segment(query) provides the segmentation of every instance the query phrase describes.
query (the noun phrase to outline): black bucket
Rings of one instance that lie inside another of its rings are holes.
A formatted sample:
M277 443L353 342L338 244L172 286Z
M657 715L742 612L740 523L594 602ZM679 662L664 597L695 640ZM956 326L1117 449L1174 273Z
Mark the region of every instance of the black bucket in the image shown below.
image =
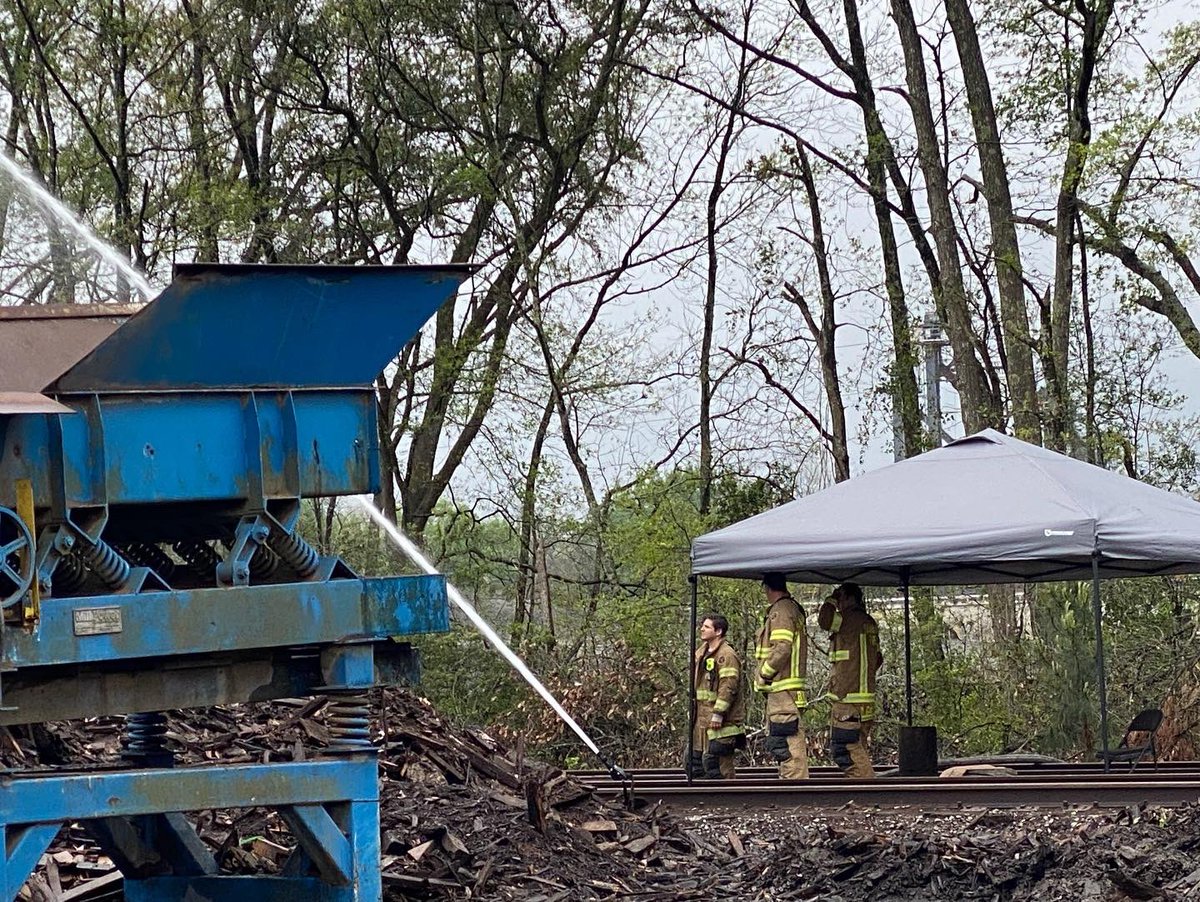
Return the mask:
M902 726L899 730L899 776L938 776L937 734L935 726Z

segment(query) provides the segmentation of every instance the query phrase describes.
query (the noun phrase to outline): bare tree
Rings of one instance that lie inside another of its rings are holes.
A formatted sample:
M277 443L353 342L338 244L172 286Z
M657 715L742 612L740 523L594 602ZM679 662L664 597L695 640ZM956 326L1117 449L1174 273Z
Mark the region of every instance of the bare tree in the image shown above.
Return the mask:
M1092 132L1089 108L1091 86L1108 21L1113 9L1113 0L1075 0L1072 11L1080 17L1081 42L1077 67L1068 82L1067 115L1068 119L1067 146L1055 209L1055 243L1053 292L1050 299L1050 357L1053 362L1053 373L1046 373L1050 384L1050 420L1047 438L1052 447L1065 450L1073 446L1074 420L1067 376L1069 368L1069 345L1073 296L1074 250L1074 220ZM1071 14L1065 13L1064 28L1069 28Z
M797 151L801 181L807 199L811 230L810 244L817 271L820 294L819 318L803 294L792 284L785 285L785 297L799 309L817 345L823 386L829 409L829 430L821 430L829 446L834 465L834 481L841 482L850 479L850 455L845 410L838 367L836 343L836 299L830 274L827 246L818 192L810 163L803 148L798 146Z
M931 229L937 250L941 276L939 297L941 314L947 325L954 357L958 388L962 399L962 414L964 427L969 434L986 427L1003 428L1004 419L999 398L992 394L985 374L975 353L972 323L958 250L958 242L946 175L930 102L921 41L909 0L892 0L891 4L905 58L909 100L915 126L919 159L925 182Z
M947 18L954 35L960 61L963 81L973 124L991 230L991 254L994 264L1002 327L1000 337L1005 362L1014 429L1019 438L1036 443L1041 442L1041 422L1033 360L1033 346L1026 307L1020 247L1017 238L1009 180L988 71L980 46L974 19L967 0L944 0Z
M896 235L891 218L892 212L889 202L888 165L894 157L876 102L874 86L867 65L866 52L862 37L856 0L842 0L850 58L844 56L813 14L806 0L796 0L797 11L837 68L849 78L853 86L852 93L826 89L858 104L862 115L866 146L865 167L880 243L895 359L890 375L892 399L900 422L904 456L912 456L924 449L924 436L915 371L917 360Z
M719 267L717 239L720 226L719 209L721 198L727 187L727 169L732 151L745 126L739 112L745 105L752 66L754 62L744 43L734 48L735 68L728 102L722 105L721 118L717 121L719 136L716 142L713 177L706 204L706 241L707 263L705 298L702 316L702 332L698 373L700 394L699 411L699 473L700 488L699 509L702 515L710 511L713 473L712 426L712 367L714 324L717 302ZM753 2L744 7L742 21L743 39L747 39L754 9Z

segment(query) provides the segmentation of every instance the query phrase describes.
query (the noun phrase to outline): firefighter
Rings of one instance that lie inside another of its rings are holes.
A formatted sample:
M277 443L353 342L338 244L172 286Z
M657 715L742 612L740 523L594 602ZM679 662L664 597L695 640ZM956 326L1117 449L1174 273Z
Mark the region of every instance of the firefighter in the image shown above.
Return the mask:
M734 650L725 639L728 628L727 618L718 614L705 615L700 630L701 646L696 650L695 665L695 715L693 741L692 775L718 779L732 779L735 774L734 756L737 749L744 746L745 699L741 689L740 662Z
M762 581L768 604L763 623L756 637L755 657L759 662L753 687L766 695L767 734L766 749L779 764L779 777L790 780L803 780L809 777L806 738L801 716L807 705L805 690L807 662L807 637L804 611L790 595L783 574L769 572Z
M876 713L876 674L883 662L876 621L866 612L861 588L852 582L840 585L826 600L818 613L818 626L830 633L830 654L832 666L829 691L826 697L831 703L831 756L848 777L866 779L875 778L869 750L869 739Z

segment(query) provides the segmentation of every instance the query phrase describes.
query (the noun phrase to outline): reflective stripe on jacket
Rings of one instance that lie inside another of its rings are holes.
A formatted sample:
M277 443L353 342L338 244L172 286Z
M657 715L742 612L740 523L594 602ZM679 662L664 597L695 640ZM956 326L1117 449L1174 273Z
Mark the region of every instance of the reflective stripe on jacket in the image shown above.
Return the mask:
M796 706L802 708L806 706L805 694L808 646L804 611L790 595L776 600L767 610L763 624L756 636L755 657L759 661L754 684L755 691L767 693L793 690L796 694Z
M744 733L745 703L740 670L740 662L734 649L723 639L716 649L710 652L704 644L696 651L695 676L697 712L722 714L724 721L722 727L717 730L708 729L709 739Z
M878 627L875 621L863 608L855 607L840 613L832 602L825 602L818 614L818 623L821 628L829 631L831 640L830 655L832 666L828 699L849 704L874 705L876 698L876 674L882 663L882 657L879 647Z

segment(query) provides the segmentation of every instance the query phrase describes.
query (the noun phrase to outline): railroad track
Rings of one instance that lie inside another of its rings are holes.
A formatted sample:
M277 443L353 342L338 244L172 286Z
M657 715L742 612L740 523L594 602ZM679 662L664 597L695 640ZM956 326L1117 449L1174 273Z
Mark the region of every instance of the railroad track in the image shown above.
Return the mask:
M1082 805L1121 807L1145 803L1159 807L1200 803L1200 762L1162 762L1159 767L1104 774L1102 765L1059 763L1016 766L1017 775L947 778L882 776L872 781L850 781L831 767L813 767L811 780L796 782L780 781L770 768L746 768L734 781L687 781L679 770L648 770L633 773L629 784L616 783L604 772L578 772L574 775L604 797L621 798L638 807L660 801L677 808L698 809L817 807L838 807L851 803L862 806L941 808L959 806L1004 807Z

